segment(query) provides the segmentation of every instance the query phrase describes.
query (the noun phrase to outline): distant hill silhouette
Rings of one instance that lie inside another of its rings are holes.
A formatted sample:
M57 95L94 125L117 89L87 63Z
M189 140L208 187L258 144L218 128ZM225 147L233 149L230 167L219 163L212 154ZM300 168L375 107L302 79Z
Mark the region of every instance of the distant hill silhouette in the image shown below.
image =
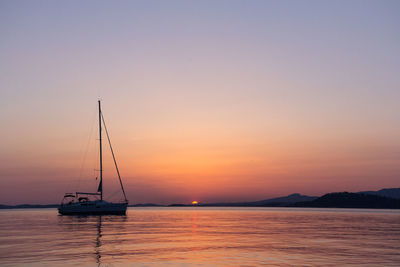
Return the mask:
M161 207L165 205L150 203L140 203L136 204L128 205L130 207Z
M275 207L284 206L298 202L300 202L311 201L319 197L302 195L300 194L296 193L287 196L256 201L250 202L244 202L222 203L212 203L200 204L200 206L209 206L242 207Z
M325 207L348 208L375 208L400 209L400 188L387 188L376 191L366 191L355 193L342 192L338 193L330 193L319 197L303 195L297 193L282 197L266 199L258 201L246 202L216 203L200 203L196 205L178 203L169 205L161 205L152 203L134 204L128 205L131 207L163 207L167 206L174 207L190 207L194 206L213 207ZM58 204L46 205L36 205L24 204L15 206L7 205L0 205L0 209L13 209L36 208L54 208L58 207Z
M400 198L395 198L400 191L399 187L391 189L384 189L377 191L372 191L356 193L340 192L342 193L331 193L318 197L302 195L297 193L286 196L258 201L250 202L220 203L201 204L200 206L248 207L324 207L349 208L366 208L389 209L400 209Z
M358 193L373 195L376 195L384 197L394 198L396 199L400 199L400 188L386 188L388 189L383 189L376 191L364 191Z
M167 205L170 207L182 207L187 206L191 206L193 205L189 205L176 203L174 204Z
M318 207L341 208L362 208L385 209L400 209L400 199L389 198L371 194L357 193L341 192L339 193L330 193L309 202L298 202L291 206L298 207Z
M58 204L41 205L29 204L23 204L19 205L0 205L0 209L18 209L35 208L56 208L60 205Z
M287 196L269 199L258 201L253 202L249 202L247 203L263 206L270 204L286 204L300 202L304 202L311 201L318 198L319 197L313 196L302 195L298 193L295 193Z

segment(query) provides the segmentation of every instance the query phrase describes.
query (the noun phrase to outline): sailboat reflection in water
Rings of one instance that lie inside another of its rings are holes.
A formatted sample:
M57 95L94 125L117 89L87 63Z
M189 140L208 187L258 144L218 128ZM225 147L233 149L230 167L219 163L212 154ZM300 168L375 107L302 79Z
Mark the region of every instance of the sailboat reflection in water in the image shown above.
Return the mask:
M91 193L86 192L66 193L58 210L60 214L65 215L108 215L112 214L119 215L125 215L128 203L115 157L103 115L101 109L101 104L99 99L98 103L99 121L99 144L100 170L100 181L98 187L97 192ZM124 199L123 201L116 203L108 202L103 200L103 175L102 152L102 125L103 123L107 138L118 176Z
M101 226L102 220L102 216L98 216L97 231L97 235L96 239L95 248L96 262L99 267L101 264L101 256L100 251L101 243L102 229L101 230L102 224Z

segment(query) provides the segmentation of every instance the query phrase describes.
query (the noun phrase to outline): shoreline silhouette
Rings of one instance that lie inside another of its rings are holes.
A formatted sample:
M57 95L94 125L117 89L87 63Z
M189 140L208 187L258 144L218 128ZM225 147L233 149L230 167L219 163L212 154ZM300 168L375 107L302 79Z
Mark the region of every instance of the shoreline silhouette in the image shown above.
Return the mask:
M152 203L140 203L128 205L130 207L283 207L336 208L360 208L383 209L400 209L400 188L388 188L375 191L363 191L355 193L347 192L338 192L328 193L321 196L320 197L303 195L296 193L281 197L249 202L232 202L210 203L187 204L181 203L176 203L167 205ZM18 209L41 208L57 208L59 204L47 204L42 205L34 204L8 205L0 205L0 209Z

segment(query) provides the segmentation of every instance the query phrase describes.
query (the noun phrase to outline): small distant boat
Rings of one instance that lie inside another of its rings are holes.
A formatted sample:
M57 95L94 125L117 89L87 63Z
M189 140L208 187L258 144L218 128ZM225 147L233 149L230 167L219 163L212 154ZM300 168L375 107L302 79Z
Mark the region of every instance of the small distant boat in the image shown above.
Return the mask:
M128 203L119 171L108 133L102 113L100 100L98 101L99 123L99 138L100 176L97 192L92 192L90 193L86 192L66 193L58 209L59 213L63 215L125 215ZM108 202L103 199L103 174L102 151L102 123L104 126L105 130L117 173L124 198L123 201L116 203Z

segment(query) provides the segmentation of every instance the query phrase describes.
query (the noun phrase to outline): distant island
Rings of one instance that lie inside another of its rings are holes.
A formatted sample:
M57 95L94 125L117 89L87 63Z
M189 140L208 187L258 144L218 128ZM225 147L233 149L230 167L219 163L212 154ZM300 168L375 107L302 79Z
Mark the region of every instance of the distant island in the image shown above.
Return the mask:
M38 208L56 208L60 205L58 204L50 204L44 205L34 204L30 204L12 205L4 205L0 204L0 209L21 209Z
M310 207L333 208L362 208L385 209L400 209L400 199L386 197L373 194L357 193L353 193L343 192L341 193L330 193L316 199L312 201L306 202L298 202L291 205L291 206L296 207Z
M189 204L183 204L179 203L175 204L165 205L150 203L143 203L128 205L131 207L191 207L195 206L204 207L307 207L330 208L360 208L383 209L400 209L400 188L388 188L375 191L364 191L355 193L345 192L339 192L329 193L319 197L303 195L297 193L286 196L250 202L237 202L215 203L199 203L195 205ZM16 209L39 208L54 208L58 207L58 204L45 205L38 205L25 204L21 205L0 205L0 209Z
M376 191L366 191L354 193L344 192L329 193L320 197L303 195L296 193L283 197L268 199L252 202L222 203L212 203L198 204L202 206L239 207L299 207L344 208L367 208L390 209L400 209L400 188L390 188L388 189L383 189Z

